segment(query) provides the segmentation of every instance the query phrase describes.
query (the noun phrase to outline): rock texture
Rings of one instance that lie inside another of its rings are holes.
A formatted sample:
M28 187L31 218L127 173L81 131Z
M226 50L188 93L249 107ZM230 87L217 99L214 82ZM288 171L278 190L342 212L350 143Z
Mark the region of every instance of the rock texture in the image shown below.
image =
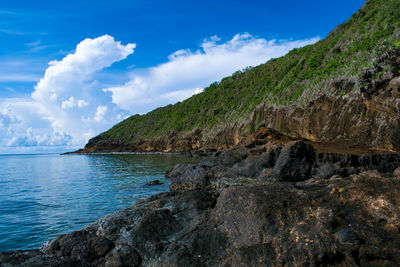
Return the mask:
M344 144L351 145L365 146L395 151L400 151L400 76L385 82L388 84L378 90L371 96L355 96L351 97L329 96L321 96L304 108L297 108L293 106L276 108L266 104L261 104L255 111L253 117L253 124L263 125L295 138L302 138L317 142L340 142Z
M395 266L400 264L400 178L399 174L400 154L374 154L354 155L320 152L305 141L270 140L265 143L256 145L252 143L222 151L212 152L208 158L197 163L179 164L166 173L171 180L171 192L161 193L140 201L128 208L106 216L82 230L60 236L46 243L39 250L6 252L0 254L0 266L305 266Z

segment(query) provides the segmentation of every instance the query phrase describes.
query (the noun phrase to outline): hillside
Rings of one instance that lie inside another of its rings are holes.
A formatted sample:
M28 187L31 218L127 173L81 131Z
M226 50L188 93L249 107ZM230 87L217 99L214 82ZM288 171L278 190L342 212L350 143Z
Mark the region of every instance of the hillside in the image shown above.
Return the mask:
M390 150L400 150L400 145L398 113L399 108L395 101L396 96L391 94L389 103L386 93L388 85L399 73L400 19L400 2L396 0L369 0L348 21L340 25L325 38L315 44L291 51L283 57L271 60L264 64L243 70L212 84L201 93L177 104L159 108L144 115L135 115L114 126L109 130L91 139L81 152L120 151L157 151L203 149L218 149L234 145L262 127L268 127L295 138L302 138L320 142L339 142ZM361 114L362 120L354 118L354 109ZM392 81L391 91L398 87ZM347 125L342 125L342 120L348 121ZM330 124L329 130L322 124ZM337 110L332 113L332 108Z
M347 22L339 26L325 39L313 45L292 51L287 55L251 69L239 72L209 86L204 92L177 104L157 109L143 116L133 116L91 140L80 153L116 151L193 150L214 150L187 153L188 156L198 154L207 156L196 161L178 164L166 172L170 191L157 194L137 202L125 209L105 216L80 230L59 236L32 250L0 252L0 266L279 266L400 266L400 80L400 0L368 0L362 8Z

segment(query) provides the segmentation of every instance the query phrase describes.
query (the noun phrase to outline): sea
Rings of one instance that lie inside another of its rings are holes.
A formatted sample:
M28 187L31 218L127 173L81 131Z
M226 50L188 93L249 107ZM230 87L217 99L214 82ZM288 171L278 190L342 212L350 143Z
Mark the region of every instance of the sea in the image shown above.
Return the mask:
M193 161L194 159L182 154L139 153L137 154L82 155L39 154L29 155L0 155L0 252L21 249L32 249L37 248L47 241L61 234L81 229L105 215L130 206L139 200L160 192L169 191L168 181L165 177L165 172L180 162ZM151 186L145 184L157 179L164 184Z

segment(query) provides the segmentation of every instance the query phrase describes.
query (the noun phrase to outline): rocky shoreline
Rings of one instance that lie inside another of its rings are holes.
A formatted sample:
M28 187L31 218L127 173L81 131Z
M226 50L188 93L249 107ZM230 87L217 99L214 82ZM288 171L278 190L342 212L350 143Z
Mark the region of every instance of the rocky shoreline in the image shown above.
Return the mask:
M326 146L310 142L288 138L273 131L264 129L257 138L226 150L208 152L208 157L196 163L179 164L167 172L170 182L170 192L158 194L136 203L130 207L104 217L82 230L59 236L36 250L0 252L0 266L306 266L397 266L400 262L400 153L377 153L369 150L357 149L343 153L326 152Z

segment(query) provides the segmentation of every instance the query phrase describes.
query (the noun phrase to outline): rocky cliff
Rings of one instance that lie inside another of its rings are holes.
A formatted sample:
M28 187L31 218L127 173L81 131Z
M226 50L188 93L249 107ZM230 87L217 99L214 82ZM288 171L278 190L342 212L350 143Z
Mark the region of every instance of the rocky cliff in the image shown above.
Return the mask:
M399 93L400 61L400 3L395 0L370 0L346 22L340 25L325 38L313 45L293 50L283 57L271 60L264 64L238 72L211 85L202 92L180 103L157 109L145 115L136 115L131 117L89 141L85 148L79 151L85 153L116 151L143 151L198 150L221 149L233 146L246 139L261 127L270 128L292 137L318 142L336 142L343 145L364 146L391 151L400 151L400 126L399 117L400 97Z
M248 121L229 125L217 132L215 136L204 136L203 131L198 129L182 137L172 135L151 139L144 139L130 144L108 143L90 143L80 152L84 153L116 151L160 151L215 150L224 149L245 141L257 130L263 128L270 128L296 139L304 139L316 142L333 143L343 147L369 147L377 150L400 151L400 76L387 79L383 85L375 91L373 95L367 96L360 93L345 96L329 95L321 95L305 106L301 107L295 105L287 106L276 106L266 102L262 102L256 107ZM338 80L336 86L343 88L354 86L350 81Z

